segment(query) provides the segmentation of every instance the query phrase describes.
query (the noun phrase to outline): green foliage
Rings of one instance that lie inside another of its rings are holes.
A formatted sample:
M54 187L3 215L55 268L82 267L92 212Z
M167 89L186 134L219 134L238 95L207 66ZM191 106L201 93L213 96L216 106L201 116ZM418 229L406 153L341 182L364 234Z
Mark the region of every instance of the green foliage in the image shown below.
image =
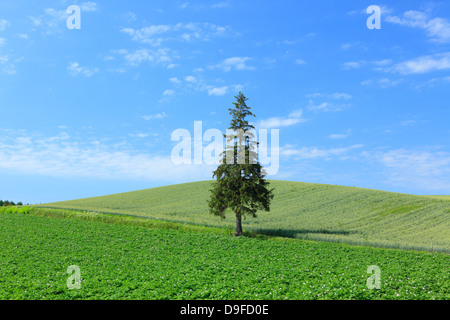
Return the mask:
M277 236L381 247L450 252L450 201L429 197L395 193L359 188L307 183L270 180L275 196L271 204L271 212L258 212L258 219L246 219L244 231L273 236ZM231 216L219 220L209 213L209 209L205 200L210 197L211 181L181 184L106 196L47 204L42 206L128 215L205 226L211 226L229 229L235 227L235 219ZM396 208L408 208L408 210L396 214Z
M28 206L17 207L13 206L3 206L5 207L0 207L0 213L7 213L24 214L28 214L31 212L32 208Z
M242 235L241 217L247 215L255 217L258 210L270 211L270 203L274 196L273 191L268 189L269 183L264 178L263 169L258 161L256 152L254 151L257 144L252 138L254 137L251 131L254 127L250 125L246 117L250 116L254 116L250 109L246 104L247 98L241 93L235 97L238 101L233 103L235 107L229 109L232 119L230 125L229 130L236 133L236 143L234 136L225 136L227 139L227 147L223 155L222 162L213 173L213 178L217 178L212 186L210 199L208 205L212 214L225 218L225 213L228 208L236 214L236 236Z
M358 247L338 244L289 239L273 241L231 236L206 232L199 233L170 229L148 228L126 225L101 223L76 219L61 219L28 215L0 213L0 270L0 299L28 299L39 300L74 299L182 299L267 300L302 299L392 299L415 300L449 299L450 256L444 254ZM378 265L381 270L381 289L368 290L366 284L369 275L366 268L370 265ZM68 290L66 283L69 276L66 272L69 265L78 265L81 272L81 289Z

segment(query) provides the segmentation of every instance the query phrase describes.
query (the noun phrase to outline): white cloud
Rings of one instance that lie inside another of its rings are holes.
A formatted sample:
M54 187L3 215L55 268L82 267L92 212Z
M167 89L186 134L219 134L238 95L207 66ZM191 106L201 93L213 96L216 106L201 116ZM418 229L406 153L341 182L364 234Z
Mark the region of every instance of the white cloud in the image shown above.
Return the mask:
M12 75L16 74L16 63L17 63L23 60L23 57L15 58L17 59L12 59L7 55L4 55L0 56L0 72L5 74Z
M211 95L221 96L226 94L229 88L228 86L225 86L221 87L217 87L209 89L208 90L208 94Z
M348 147L340 148L320 149L316 147L307 147L297 148L290 145L280 148L280 156L289 157L293 157L297 159L312 159L321 158L330 159L334 157L346 157L349 152L355 149L363 147L363 145L359 144L357 145L353 145Z
M350 136L351 134L351 130L348 130L347 133L341 134L333 134L329 135L329 138L332 139L344 139Z
M211 8L223 8L232 6L229 4L231 3L225 2L220 2L218 3L213 4L212 3Z
M186 76L185 79L185 81L192 83L198 82L197 81L196 77L192 76Z
M171 89L167 89L169 90L165 90L163 93L164 96L171 96L175 94L175 91Z
M211 38L224 36L229 31L229 27L220 26L209 23L194 23L163 24L157 25L152 25L138 29L128 28L123 28L121 31L129 35L133 41L149 44L153 46L159 46L166 41L179 41L190 42L196 40L205 41L209 41Z
M215 87L208 85L203 85L199 88L202 90L206 90L208 91L208 95L222 96L228 93L229 91L236 92L242 91L243 87L242 85L231 85L227 86Z
M212 66L209 67L209 69L219 68L226 72L228 72L232 70L232 69L237 70L254 70L255 68L246 64L246 62L252 59L249 57L231 57L233 58L228 58L216 65Z
M378 152L373 155L375 159L382 163L386 169L385 173L389 182L394 185L407 187L418 186L422 189L435 190L445 190L446 193L450 192L450 153L429 148L423 149L397 149L384 152Z
M263 120L261 120L257 123L257 127L265 129L278 128L291 126L302 122L305 122L306 120L302 118L302 114L303 114L302 110L297 110L292 112L286 117L274 117Z
M356 69L361 67L363 63L355 61L349 61L351 62L347 62L343 64L343 68L347 70L350 69Z
M10 27L10 22L4 19L0 19L0 31L4 31L9 25Z
M167 114L165 112L161 112L163 113L160 113L152 115L145 115L141 117L145 120L159 119L162 119L167 117Z
M214 166L200 165L177 165L172 162L170 155L166 156L144 153L119 145L106 145L98 140L82 141L75 140L67 134L53 137L37 136L26 136L26 132L22 131L8 132L0 135L0 170L25 174L40 175L50 177L83 177L97 179L138 179L150 181L168 181L172 183L194 181L201 179L209 179ZM145 133L139 136L144 137Z
M174 57L171 56L171 50L167 48L159 48L155 50L145 49L138 49L132 52L124 49L118 50L117 52L122 55L127 63L132 66L138 66L144 62L150 63L152 65L161 65L165 66L169 65Z
M450 76L445 76L443 77L439 77L433 78L417 86L419 89L424 87L429 88L431 88L437 85L443 84L446 85L450 83Z
M416 58L400 63L396 64L391 67L386 69L386 71L390 71L406 75L413 74L422 74L434 71L446 70L450 69L450 52L431 55L423 56Z
M80 5L80 8L83 13L83 11L90 12L94 12L98 10L97 5L97 3L93 2L85 2Z
M183 89L205 92L212 96L222 96L230 92L237 92L242 91L243 85L240 84L222 85L219 86L206 83L204 79L201 76L197 77L190 75L184 77L184 82L185 88ZM170 79L171 82L179 86L182 81L176 77ZM216 82L223 83L223 81L219 79L216 79Z
M62 33L61 32L67 29L66 20L71 15L64 10L58 10L51 8L47 8L44 10L44 14L36 17L30 17L31 20L34 26L41 28L45 31L46 34Z
M342 99L347 100L352 98L352 96L351 95L346 93L342 93L336 92L331 95L333 99L337 99L335 100Z
M374 70L380 71L384 70L381 68L384 67L392 63L392 59L382 59L384 60L367 61L361 60L363 61L353 61L347 62L342 65L344 70L357 69L361 68L364 66L372 66Z
M90 68L85 67L81 67L78 62L70 62L67 68L68 72L69 70L70 75L75 76L82 75L88 77L90 77L99 71L98 68L88 69Z
M343 43L340 48L343 50L349 50L347 49L351 48L352 44L350 43Z
M447 19L443 18L432 18L426 13L418 11L411 10L405 12L401 17L395 16L388 16L385 20L388 22L401 25L419 29L424 30L427 35L430 39L432 41L440 43L450 43L450 23Z
M295 62L297 65L303 65L307 63L303 60L301 59L296 59Z
M418 122L415 120L404 120L406 121L402 121L401 124L403 126L411 126L416 124Z
M130 134L131 137L141 138L145 138L151 135L147 133L137 133L135 134Z
M348 101L353 97L347 93L337 92L332 94L326 94L318 93L308 94L307 97L310 98L307 106L309 110L326 112L333 111L340 111L347 107L351 105L350 103L342 103L339 101L343 100ZM319 99L322 101L320 102L315 102L315 100Z
M383 78L375 80L373 79L369 79L361 82L361 85L364 86L373 86L383 88L387 88L396 86L402 82L403 82L403 79L392 80L388 78Z
M42 29L47 35L54 34L59 34L68 29L66 24L67 18L72 14L67 12L67 8L59 10L52 8L46 8L43 14L36 16L31 16L29 17L34 27ZM97 11L97 4L94 2L85 2L80 5L81 12L92 12Z

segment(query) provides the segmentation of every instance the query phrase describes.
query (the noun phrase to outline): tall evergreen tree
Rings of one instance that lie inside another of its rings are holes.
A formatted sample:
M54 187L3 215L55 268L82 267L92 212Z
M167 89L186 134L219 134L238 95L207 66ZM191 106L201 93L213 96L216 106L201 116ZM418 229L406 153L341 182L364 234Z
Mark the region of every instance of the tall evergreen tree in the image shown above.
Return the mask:
M270 203L273 198L273 190L268 190L269 182L264 179L265 176L263 168L259 162L256 151L258 144L255 140L254 127L250 124L246 118L254 115L246 104L247 99L241 92L235 97L234 108L227 109L232 117L229 129L226 136L227 146L223 152L221 162L217 168L213 173L213 178L216 178L211 191L211 196L209 203L210 213L225 218L226 209L232 210L236 216L236 236L242 236L242 217L247 215L255 217L258 210L270 211Z

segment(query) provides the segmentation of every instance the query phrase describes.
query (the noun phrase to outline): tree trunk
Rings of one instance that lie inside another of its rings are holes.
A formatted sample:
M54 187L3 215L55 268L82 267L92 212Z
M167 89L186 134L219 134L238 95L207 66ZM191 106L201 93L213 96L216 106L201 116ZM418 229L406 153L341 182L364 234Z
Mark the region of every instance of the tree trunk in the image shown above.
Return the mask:
M235 236L242 236L242 218L240 210L236 213L236 231Z

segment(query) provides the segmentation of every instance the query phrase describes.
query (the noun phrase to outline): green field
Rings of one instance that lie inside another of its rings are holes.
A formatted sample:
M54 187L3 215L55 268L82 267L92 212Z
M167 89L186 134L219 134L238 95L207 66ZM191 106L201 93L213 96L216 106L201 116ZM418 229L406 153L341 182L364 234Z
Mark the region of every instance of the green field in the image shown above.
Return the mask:
M271 187L275 188L275 197L272 203L271 212L260 212L258 219L248 218L243 221L244 230L257 232L262 234L296 238L382 247L446 252L450 253L450 196L419 196L351 187L283 181L271 181ZM47 204L42 206L57 208L73 209L121 214L194 224L219 227L232 228L236 220L231 212L224 221L208 213L207 203L211 181L204 181L163 187L106 196Z
M0 299L241 299L428 299L450 299L450 259L447 254L352 246L341 244L282 238L263 240L215 233L202 226L198 232L168 229L133 226L113 222L117 220L130 221L134 219L85 214L92 220L80 220L84 213L66 213L70 216L81 215L77 218L61 218L64 213L48 212L60 218L40 216L33 214L8 213L5 209L0 215ZM381 289L371 289L367 288L367 267L376 264L381 270ZM69 290L67 286L67 267L77 265L81 272L81 288ZM96 222L97 218L111 223ZM45 209L38 214L45 215Z

